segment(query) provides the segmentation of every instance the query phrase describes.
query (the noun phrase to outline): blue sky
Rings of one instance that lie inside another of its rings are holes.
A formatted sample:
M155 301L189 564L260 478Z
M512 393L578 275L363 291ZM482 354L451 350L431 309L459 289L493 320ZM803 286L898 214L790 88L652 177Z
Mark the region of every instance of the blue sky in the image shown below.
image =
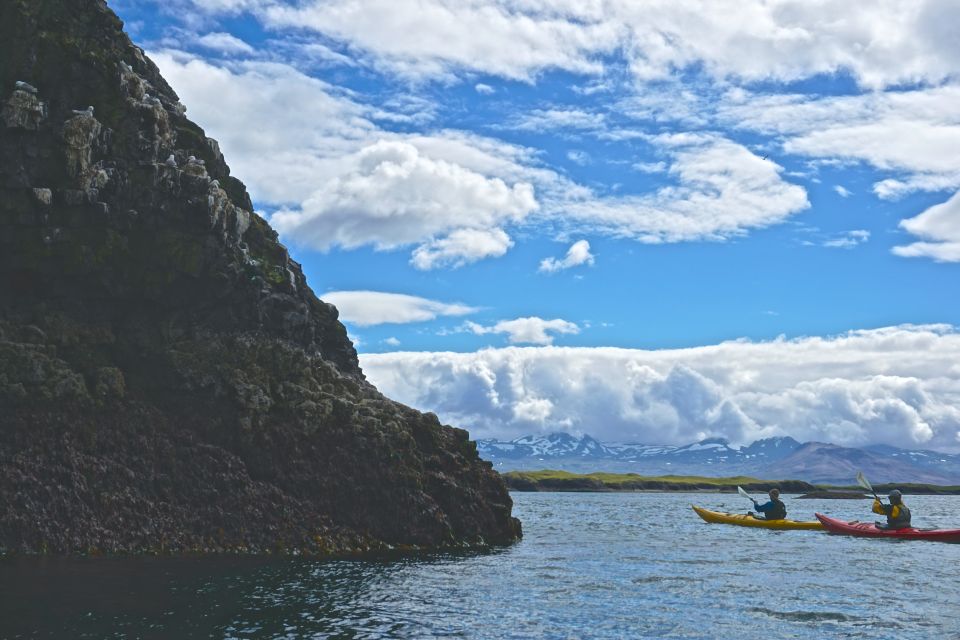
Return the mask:
M869 11L838 2L654 2L541 0L397 1L170 0L162 3L115 0L111 4L180 95L191 117L218 139L235 174L249 186L258 211L278 229L317 293L338 305L370 378L388 394L485 435L510 436L561 429L657 442L721 435L740 442L766 435L953 449L960 443L960 372L949 361L960 320L957 291L960 256L960 143L959 15L949 2L890 2ZM793 347L802 351L795 376L767 384ZM753 365L736 365L746 349L765 352ZM817 384L841 395L803 400ZM586 397L584 367L598 378ZM622 385L638 367L651 373ZM604 396L608 413L593 406Z

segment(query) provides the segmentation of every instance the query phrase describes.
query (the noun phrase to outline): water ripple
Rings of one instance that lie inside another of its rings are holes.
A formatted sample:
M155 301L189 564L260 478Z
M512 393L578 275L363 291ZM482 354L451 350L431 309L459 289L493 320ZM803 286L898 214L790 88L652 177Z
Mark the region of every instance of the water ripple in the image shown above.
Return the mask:
M501 639L727 638L732 637L796 638L849 637L866 639L956 637L960 631L960 610L953 597L960 587L960 545L917 543L895 545L805 531L776 532L705 524L688 509L691 498L713 509L742 510L728 496L645 494L514 494L517 515L523 520L526 537L519 545L490 552L322 562L299 559L225 558L31 559L0 562L0 638L337 638L361 640L440 638ZM960 497L911 497L910 506L923 527L959 525ZM864 516L862 503L791 501L792 509L819 510L851 519ZM897 580L891 580L891 564L900 566Z

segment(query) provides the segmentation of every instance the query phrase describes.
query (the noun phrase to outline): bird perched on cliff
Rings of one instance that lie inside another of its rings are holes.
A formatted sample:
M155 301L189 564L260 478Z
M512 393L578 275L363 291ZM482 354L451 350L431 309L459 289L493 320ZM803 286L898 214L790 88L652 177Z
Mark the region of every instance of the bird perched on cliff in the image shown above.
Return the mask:
M94 106L89 106L84 110L73 110L73 114L78 115L84 115L89 117L93 117L94 113Z
M196 164L201 166L205 166L205 161L201 159L196 158L196 157L192 155L188 157L187 164Z
M168 158L166 159L165 164L176 169L177 165L176 159L174 154L170 154Z
M39 92L35 87L28 83L23 81L16 81L15 86L16 90L21 90L35 95Z

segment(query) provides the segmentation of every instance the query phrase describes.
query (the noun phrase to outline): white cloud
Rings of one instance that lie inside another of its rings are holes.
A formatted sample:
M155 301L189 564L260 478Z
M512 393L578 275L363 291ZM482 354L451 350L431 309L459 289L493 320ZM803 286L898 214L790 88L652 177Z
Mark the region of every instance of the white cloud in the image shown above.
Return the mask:
M362 367L372 382L388 395L414 407L437 412L443 420L470 428L474 437L514 437L541 429L546 432L560 426L606 439L679 444L710 436L722 436L741 443L776 435L854 445L885 443L903 447L955 447L960 417L960 333L948 326L901 326L852 332L834 337L813 337L765 342L735 341L697 348L651 351L610 348L566 348L556 347L485 349L474 353L399 353L361 356Z
M348 56L341 53L322 43L298 38L291 38L279 39L273 38L262 47L268 54L275 54L279 53L294 66L300 69L325 69L338 66L349 67L357 67L358 63Z
M960 188L960 171L956 172L946 172L938 174L930 174L918 173L909 175L902 179L895 179L891 178L878 181L873 187L873 191L879 198L887 200L894 200L917 191L946 191Z
M579 333L579 327L574 323L560 319L545 320L537 317L527 317L497 322L495 325L487 327L473 322L465 322L465 327L470 331L478 335L493 334L507 334L510 344L529 344L548 345L552 344L555 336L551 333L566 334L574 334Z
M660 161L658 162L640 162L632 164L632 168L640 172L647 173L661 173L667 170L666 162Z
M841 185L834 185L834 191L843 198L847 198L852 195L852 192L847 189Z
M425 270L448 266L457 267L486 258L503 256L513 245L513 240L501 229L484 230L480 229L457 229L445 237L427 242L415 249L410 262L416 269Z
M519 80L529 80L542 69L560 68L582 73L597 73L603 66L592 59L598 52L611 51L616 45L618 27L611 23L576 23L568 21L565 12L524 12L521 7L504 6L491 2L452 3L441 0L414 2L407 0L349 0L335 3L307 2L295 7L265 3L258 15L271 28L310 29L364 51L379 65L396 73L414 77L445 77L460 69L468 69Z
M392 336L387 338L383 342L389 346L394 347L401 345L401 341L395 337Z
M745 147L711 134L646 137L670 158L670 174L678 183L650 195L603 197L543 166L535 150L464 132L445 130L425 134L388 132L374 123L385 111L362 104L352 94L283 64L253 61L217 65L181 52L165 51L153 57L190 109L191 116L220 142L235 174L246 182L255 201L279 209L270 220L289 242L318 249L370 245L383 249L414 246L413 263L421 268L464 264L481 257L502 255L510 245L508 227L522 223L557 222L587 231L660 242L726 238L781 221L808 206L804 189L781 180L779 167L752 154Z
M253 54L254 48L244 41L228 33L218 32L213 32L203 35L197 39L197 43L206 48L221 52L227 54Z
M539 271L549 273L555 272L584 264L593 265L595 261L595 257L590 251L590 243L586 240L579 240L572 245L568 250L566 256L561 260L551 257L544 259L540 264Z
M491 95L495 93L496 89L489 85L482 83L477 83L474 88L477 93L483 95Z
M578 165L585 166L591 162L591 157L589 153L581 150L571 150L566 153L568 159Z
M655 194L586 200L564 205L568 214L599 231L630 237L648 243L675 242L693 240L720 240L743 234L750 228L760 228L781 222L790 216L809 207L805 189L781 179L782 168L771 161L762 159L743 146L714 134L676 134L657 136L649 140L671 156L669 175L676 179L678 185L662 187Z
M606 127L605 117L601 114L588 112L580 109L555 109L537 109L521 115L514 119L510 127L514 129L539 132L549 132L559 129L588 130L600 131Z
M316 185L337 176L341 171L341 159L378 140L379 130L369 119L371 109L348 98L331 85L306 75L286 65L253 61L221 66L180 52L164 51L150 55L188 107L190 116L219 141L233 172L247 184L254 200L274 205L300 203L315 191Z
M271 4L271 2L262 0L189 0L197 9L206 13L236 13L242 11L260 9ZM183 0L174 0L175 4L180 5L184 4Z
M863 161L882 171L906 172L906 176L881 180L874 187L875 194L884 198L895 198L917 190L940 190L960 187L960 156L954 151L960 144L960 116L955 108L960 96L960 85L949 84L939 87L900 91L877 92L853 96L810 97L799 95L751 95L742 91L738 97L724 99L716 115L721 121L737 127L783 136L783 149L789 153L851 163Z
M850 249L855 247L868 241L870 237L870 232L866 230L852 230L846 232L840 236L826 240L821 245L828 248L833 248Z
M386 70L417 78L445 78L465 70L530 81L545 70L556 69L598 76L605 68L604 58L617 51L624 57L634 77L640 80L666 79L685 67L697 66L716 79L792 81L817 75L848 71L861 86L873 89L912 83L938 84L954 75L960 60L951 0L892 0L867 6L823 0L790 0L723 2L704 0L579 2L574 0L475 0L455 3L448 0L307 0L292 6L269 0L193 0L201 12L252 10L269 29L309 30L349 45Z
M894 247L893 252L897 255L905 257L927 257L939 262L960 262L960 191L945 202L932 206L917 216L900 222L900 227L924 240L907 245Z
M461 316L476 313L479 309L458 303L444 303L411 295L371 291L330 291L320 297L324 300L336 306L340 313L340 319L347 323L358 326L370 326L389 323L411 323L432 320L440 316Z
M425 156L412 143L380 140L341 160L344 170L308 197L299 208L277 211L270 221L281 233L293 238L299 243L322 249L337 245L352 249L367 244L389 249L423 241L431 236L451 234L438 246L428 245L424 254L414 254L414 263L421 268L428 268L440 262L477 259L486 255L501 255L505 251L503 237L493 251L485 246L477 251L480 235L488 242L495 234L476 231L520 220L538 207L532 185L520 181L510 185L499 178L490 178L457 164ZM455 254L457 248L464 248L467 253Z

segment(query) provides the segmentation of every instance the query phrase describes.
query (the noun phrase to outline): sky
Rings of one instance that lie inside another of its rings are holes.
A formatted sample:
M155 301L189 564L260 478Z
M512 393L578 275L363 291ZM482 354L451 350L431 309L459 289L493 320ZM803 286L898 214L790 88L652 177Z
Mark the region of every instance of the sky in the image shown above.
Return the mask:
M960 451L960 109L960 4L955 0L884 0L869 5L824 0L163 0L111 0L111 5L187 106L187 115L218 140L233 173L249 187L257 211L275 227L319 296L337 306L369 379L388 395L486 439L565 431L609 440L682 445L710 436L745 444L762 437L783 436L847 444Z

